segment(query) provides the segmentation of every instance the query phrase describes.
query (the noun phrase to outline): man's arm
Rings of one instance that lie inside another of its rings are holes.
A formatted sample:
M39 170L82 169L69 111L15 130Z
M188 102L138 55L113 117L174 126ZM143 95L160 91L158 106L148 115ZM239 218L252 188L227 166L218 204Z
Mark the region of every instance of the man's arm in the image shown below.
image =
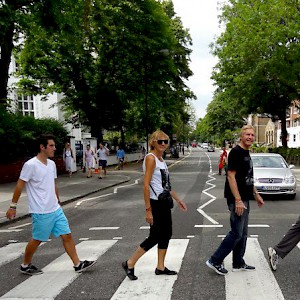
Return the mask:
M16 215L17 204L21 194L26 184L25 180L19 179L17 182L10 206L6 213L6 217L9 219L11 219L15 217Z
M236 171L234 170L228 170L227 173L229 185L232 193L235 199L235 211L238 216L241 216L243 213L245 208L246 208L242 200L239 192L238 187L235 176L236 175Z
M59 197L58 190L58 188L56 182L55 183L55 193L57 197L59 205L60 204L61 204Z

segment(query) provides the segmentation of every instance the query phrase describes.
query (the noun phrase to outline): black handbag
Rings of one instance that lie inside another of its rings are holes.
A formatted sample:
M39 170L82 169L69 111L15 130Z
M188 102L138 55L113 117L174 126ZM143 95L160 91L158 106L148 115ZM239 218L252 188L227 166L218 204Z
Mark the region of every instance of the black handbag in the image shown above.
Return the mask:
M172 209L174 206L174 202L172 197L170 193L170 191L164 189L162 193L157 196L156 192L154 190L150 184L150 186L151 188L154 193L158 198L158 200L165 204L167 208Z

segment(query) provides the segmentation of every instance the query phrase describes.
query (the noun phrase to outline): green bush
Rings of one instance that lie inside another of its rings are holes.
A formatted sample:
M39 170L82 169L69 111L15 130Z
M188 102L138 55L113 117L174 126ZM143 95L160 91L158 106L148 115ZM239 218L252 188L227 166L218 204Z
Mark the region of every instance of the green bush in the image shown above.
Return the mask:
M17 159L34 156L37 152L35 145L35 139L41 134L53 134L56 138L57 154L61 154L64 146L63 146L67 136L67 132L61 123L53 119L35 119L31 117L18 115L10 113L3 109L0 109L0 139L1 143L0 152L0 162L11 162Z

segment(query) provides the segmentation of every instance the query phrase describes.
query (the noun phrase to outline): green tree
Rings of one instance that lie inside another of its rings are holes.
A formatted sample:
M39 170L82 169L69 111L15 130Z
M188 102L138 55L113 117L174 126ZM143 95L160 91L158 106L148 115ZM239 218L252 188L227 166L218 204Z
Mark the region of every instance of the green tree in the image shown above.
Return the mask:
M299 45L299 35L300 25L298 21L299 17L299 5L297 1L280 0L258 1L238 1L230 0L222 9L221 21L226 25L226 29L220 36L213 45L213 53L218 56L219 60L212 77L221 91L233 99L239 99L239 105L246 108L248 113L270 113L274 119L280 119L282 127L282 144L287 147L286 114L287 109L295 99L299 97Z

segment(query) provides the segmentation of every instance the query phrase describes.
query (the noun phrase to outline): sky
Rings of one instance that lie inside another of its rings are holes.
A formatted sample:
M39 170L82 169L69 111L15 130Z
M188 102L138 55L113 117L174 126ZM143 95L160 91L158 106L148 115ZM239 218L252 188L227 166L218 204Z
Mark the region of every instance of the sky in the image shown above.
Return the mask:
M184 28L188 28L193 42L190 67L194 74L187 83L188 87L193 91L197 98L197 100L192 101L193 106L194 106L197 119L205 117L207 104L212 100L214 88L213 83L210 79L213 67L217 64L217 58L210 54L209 44L214 41L214 38L219 35L221 31L219 27L218 18L219 13L217 9L219 0L173 0L174 8L177 15L181 18Z

